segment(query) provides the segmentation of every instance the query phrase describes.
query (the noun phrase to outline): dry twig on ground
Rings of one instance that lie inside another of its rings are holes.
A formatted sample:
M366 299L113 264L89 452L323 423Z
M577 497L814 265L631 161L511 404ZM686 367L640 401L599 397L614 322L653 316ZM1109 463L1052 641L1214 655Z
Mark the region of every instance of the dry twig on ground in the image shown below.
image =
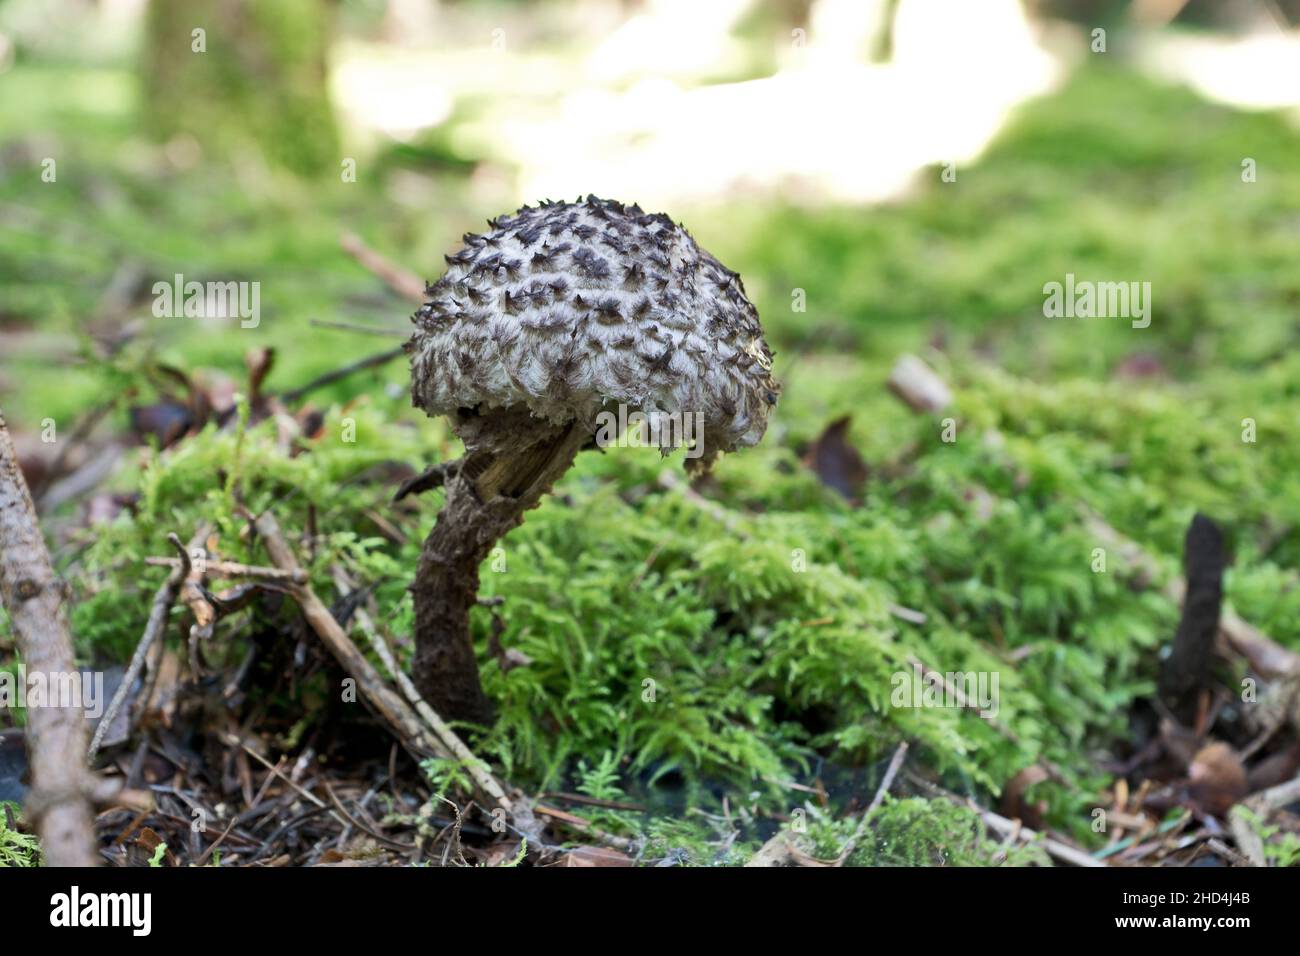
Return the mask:
M191 572L190 550L201 547L209 534L210 526L202 525L186 547L173 532L168 537L183 557L175 559L175 567L155 594L149 618L125 673L94 734L89 748L88 759L93 760L105 736L144 666L150 649L165 629L167 618L182 585Z
M863 834L871 814L881 805L903 763L909 747L908 743L904 741L897 748L870 804L861 816L854 833L842 849L834 865L842 866L852 854Z
M300 570L296 572L287 572L282 569L249 565L235 562L216 560L208 560L207 565L207 575L216 578L225 578L246 577L278 582L289 581L295 583L305 583L307 579L306 573ZM187 563L178 558L154 557L146 557L145 564L176 569ZM202 546L200 540L197 545L192 543L191 547Z
M425 283L413 273L393 263L373 249L369 248L359 236L350 232L344 232L340 237L340 244L344 251L401 297L417 304L422 304L425 300Z
M486 767L459 738L440 716L420 696L410 679L400 667L365 609L357 608L356 617L359 625L392 678L435 736L442 748L442 755L458 760L462 763L480 791L495 804L510 812L514 808L502 785L487 771ZM344 594L355 588L341 569L336 569L334 574L336 583Z
M65 606L68 590L54 572L39 526L33 501L20 469L14 447L2 414L0 414L0 596L7 611L28 676L45 675L48 686L67 686L62 676L77 674ZM45 701L43 706L29 707L27 732L33 781L27 804L41 839L45 863L51 866L94 866L99 859L92 824L91 793L94 781L85 761L89 726L79 702Z
M486 765L467 748L433 710L415 695L421 706L414 709L385 683L380 675L350 639L309 585L290 585L288 589L298 602L308 623L350 676L355 679L361 692L407 747L418 754L431 755L460 761L489 802L508 813L518 829L533 841L540 842L539 830L525 801L513 800L487 770ZM273 515L267 511L255 520L255 526L276 566L294 572L299 566ZM369 633L376 634L376 652L387 651L372 626ZM386 665L396 670L396 663L387 654Z

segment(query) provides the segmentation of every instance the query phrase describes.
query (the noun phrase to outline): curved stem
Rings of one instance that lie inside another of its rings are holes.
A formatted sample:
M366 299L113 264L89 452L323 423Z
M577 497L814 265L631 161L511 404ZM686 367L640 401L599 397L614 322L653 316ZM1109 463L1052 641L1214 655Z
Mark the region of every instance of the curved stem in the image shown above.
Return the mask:
M531 426L532 434L509 434L521 430L517 417L503 416L499 430L487 422L478 426L475 443L455 477L447 483L447 500L423 546L412 588L415 616L414 680L421 694L443 718L491 724L495 709L482 689L470 630L469 611L478 601L479 568L503 535L523 521L524 512L536 506L558 477L565 472L590 436L573 425L562 428Z

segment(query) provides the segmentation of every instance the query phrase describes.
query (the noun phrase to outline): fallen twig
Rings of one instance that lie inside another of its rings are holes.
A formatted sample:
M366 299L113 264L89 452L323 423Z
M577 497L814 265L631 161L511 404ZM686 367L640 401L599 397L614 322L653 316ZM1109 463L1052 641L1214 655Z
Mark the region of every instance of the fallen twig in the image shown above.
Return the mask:
M378 326L369 326L345 322L316 319L310 319L309 324L316 327L328 328L365 334L405 338L409 337L409 332L401 329Z
M360 264L364 268L383 281L390 289L403 298L418 304L423 304L425 300L425 283L413 273L391 262L386 258L366 245L360 237L350 232L343 232L340 237L340 244L343 250Z
M1046 836L1042 836L1036 831L1024 826L1018 821L1013 821L994 812L980 807L972 801L967 801L967 805L983 819L990 828L1003 835L1013 834L1018 841L1041 846L1046 853L1054 858L1078 867L1106 867L1106 864L1096 859L1083 850Z
M156 592L148 621L120 684L97 727L89 747L88 759L93 761L105 735L124 702L143 667L151 647L164 630L167 617L179 591L182 582L190 573L189 549L182 545L178 537L173 532L168 538L185 557L176 561L175 568ZM209 526L202 526L191 541L189 548L199 547L208 538Z
M632 848L634 843L632 839L608 833L594 826L589 820L546 805L538 804L533 808L537 814L545 816L561 825L595 839L615 849L628 850Z
M972 800L960 797L908 770L908 779L921 788L934 794L942 796L956 804L965 806L979 815L986 825L1001 835L1010 836L1019 842L1037 845L1054 858L1079 867L1108 867L1106 863L1094 857L1083 850L1037 832L1023 825L1020 821L1012 820L980 806Z
M890 602L888 606L889 613L893 616L918 626L926 623L928 619L927 615L920 611Z
M120 442L109 442L78 468L69 474L51 482L42 492L38 504L38 511L43 514L54 510L61 505L86 494L102 484L113 472L126 449Z
M1246 817L1235 808L1228 814L1228 823L1239 854L1252 866L1262 867L1267 866L1263 840Z
M199 650L200 642L209 639L212 635L217 617L215 608L209 600L203 582L207 572L207 564L205 540L190 545L187 550L174 534L168 538L183 556L182 560L186 565L186 572L181 582L179 593L180 600L189 608L195 620L188 633L188 645L192 680L200 680L200 665ZM192 552L201 552L196 561Z
M356 647L308 584L290 584L287 588L297 601L307 621L348 674L356 680L360 690L407 747L428 754L461 761L489 800L510 815L517 829L531 838L537 837L538 829L527 802L507 797L503 787L488 775L482 762L447 728L446 735L432 733L421 721L421 716L432 724L447 727L426 703L420 716L385 683L377 671ZM256 518L255 525L275 565L285 570L297 570L298 564L273 515L269 511ZM390 654L386 666L397 668Z
M1233 849L1218 838L1212 837L1205 840L1205 847L1235 866L1265 866L1262 854L1262 843L1259 848L1261 862L1256 863L1252 857Z
M1021 738L1012 729L993 717L984 715L980 704L969 700L961 688L957 686L943 673L928 667L914 655L908 655L907 661L923 680L932 679L940 681L947 695L956 701L961 708L976 715L1007 740L1018 747L1025 748ZM1060 768L1045 758L1040 758L1035 765L1041 768L1046 774L1059 783L1069 785L1069 780Z
M298 603L307 622L339 662L347 674L357 680L358 688L385 721L398 732L400 739L428 755L449 756L447 749L431 736L402 699L385 683L380 675L349 638L324 604L308 584L289 584L288 590ZM255 526L276 566L290 572L299 570L299 566L273 515L269 511L256 518Z
M1252 808L1262 812L1271 812L1285 807L1300 800L1300 775L1289 781L1259 792L1247 798L1246 804Z
M842 849L834 864L836 866L842 866L852 854L863 834L869 817L882 803L905 759L909 745L905 740L897 748L889 764L878 788L870 804L860 817L858 824L852 836Z
M275 581L301 583L307 582L307 574L300 569L294 573L277 568L248 565L236 562L209 560L206 565L208 576L217 578L247 577ZM152 566L170 567L174 569L182 566L182 559L150 556L145 559L145 563Z
M60 440L61 449L49 466L43 479L39 480L31 490L35 500L39 502L47 488L62 477L69 455L89 434L107 413L115 409L119 400L115 398L94 407L75 424L70 434Z
M920 359L912 355L904 354L898 358L887 382L888 389L915 411L938 412L951 403L952 395L946 383Z
M404 347L399 346L354 362L319 376L302 386L282 394L280 399L287 404L296 402L312 391L343 379L359 371L383 365L405 354Z
M358 607L355 613L357 623L396 684L435 736L440 744L440 756L460 761L483 794L493 803L509 811L514 810L513 805L502 786L446 723L420 695L409 678L400 667L365 609ZM346 594L354 588L342 569L336 568L333 575L341 593Z
M543 795L559 800L590 806L620 811L643 813L647 810L646 805L640 804L595 798L579 794L564 792L555 792Z
M16 452L3 416L0 412L0 597L8 613L18 648L29 675L40 674L49 679L77 673L65 607L67 587L55 574L37 521L35 506L18 464ZM27 799L28 813L37 826L46 866L94 866L98 859L91 804L94 779L85 761L88 732L85 712L76 702L60 700L29 708L27 732L33 783Z

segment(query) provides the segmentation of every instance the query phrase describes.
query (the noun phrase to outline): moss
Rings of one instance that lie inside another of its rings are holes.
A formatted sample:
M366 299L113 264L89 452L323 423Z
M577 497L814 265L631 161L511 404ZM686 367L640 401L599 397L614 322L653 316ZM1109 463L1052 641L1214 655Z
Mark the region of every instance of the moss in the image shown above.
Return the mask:
M41 859L39 843L35 836L9 827L8 822L10 812L16 817L20 810L16 803L4 802L0 804L0 867L35 867L40 865Z
M943 799L885 799L870 818L863 836L845 862L848 866L941 866L1050 865L1050 860L1042 849L1031 844L1008 847L987 833L977 813ZM816 814L807 829L813 856L822 859L837 859L859 824L855 819L833 820Z

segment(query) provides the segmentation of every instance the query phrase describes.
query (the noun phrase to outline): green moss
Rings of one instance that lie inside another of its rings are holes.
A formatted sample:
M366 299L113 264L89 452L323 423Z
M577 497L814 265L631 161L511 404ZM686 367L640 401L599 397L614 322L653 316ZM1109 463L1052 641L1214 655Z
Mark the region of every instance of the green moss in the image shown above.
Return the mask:
M1032 844L1008 847L987 833L978 814L943 799L908 798L904 799L886 799L872 815L863 836L845 862L851 866L942 866L1051 865L1046 853ZM821 859L837 859L858 825L855 819L832 820L816 813L808 826L808 839L812 846L812 855Z
M698 867L743 865L760 845L757 841L737 839L735 833L723 820L703 815L696 815L685 819L663 817L655 819L647 825L643 850L640 859L645 863L655 865L676 865Z
M41 857L38 839L33 835L9 828L8 823L8 813L18 814L21 810L16 804L9 802L0 803L0 867L34 867L40 865Z

